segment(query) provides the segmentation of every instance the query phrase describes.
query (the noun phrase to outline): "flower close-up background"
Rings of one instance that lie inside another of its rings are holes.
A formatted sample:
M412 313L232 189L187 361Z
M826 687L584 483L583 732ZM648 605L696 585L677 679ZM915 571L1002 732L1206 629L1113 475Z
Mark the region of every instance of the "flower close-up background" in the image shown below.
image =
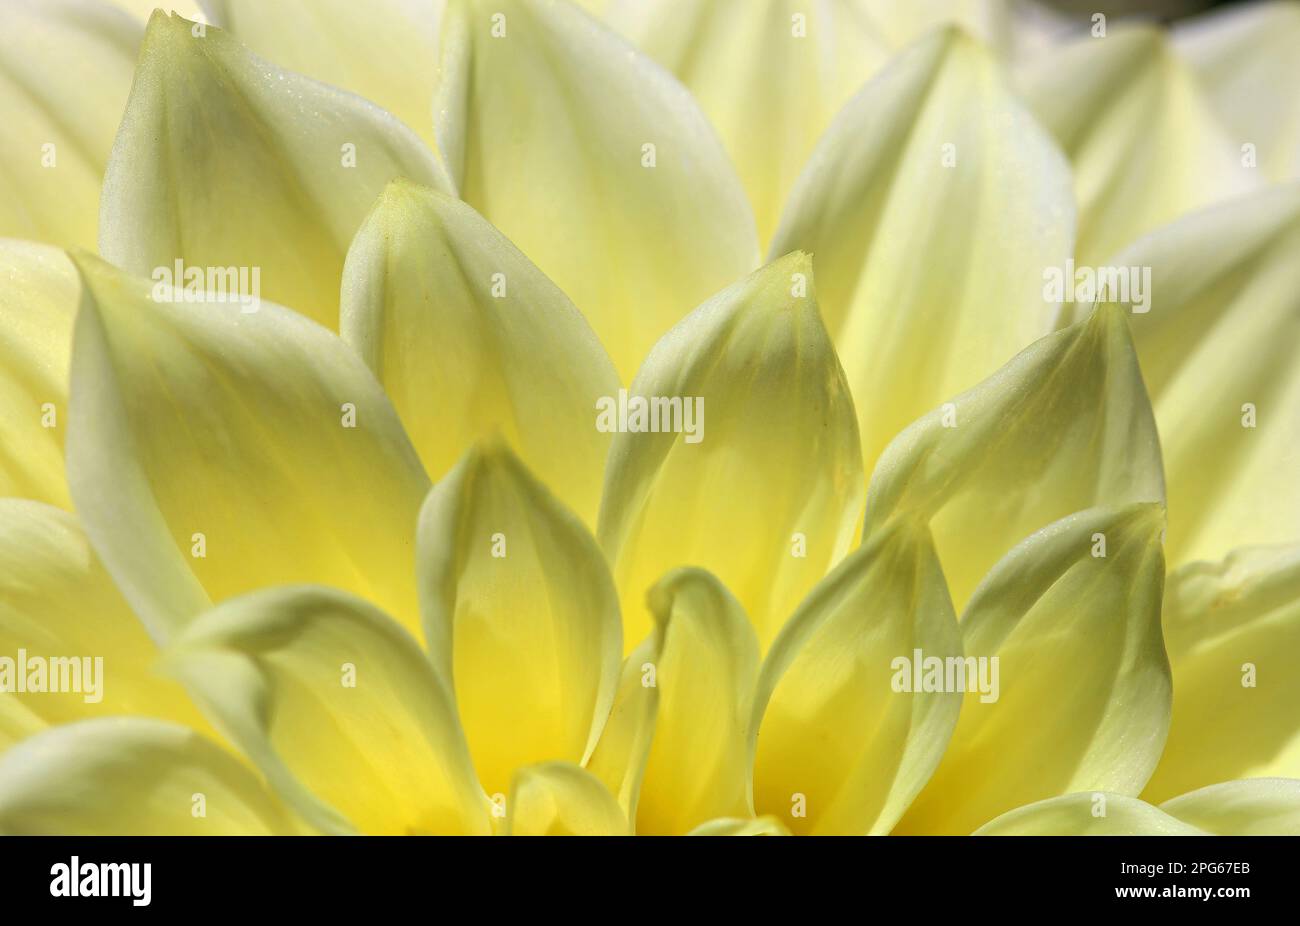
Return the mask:
M0 834L700 834L1300 834L1300 1L1252 2L1163 19L1003 0L214 0L198 3L0 0Z

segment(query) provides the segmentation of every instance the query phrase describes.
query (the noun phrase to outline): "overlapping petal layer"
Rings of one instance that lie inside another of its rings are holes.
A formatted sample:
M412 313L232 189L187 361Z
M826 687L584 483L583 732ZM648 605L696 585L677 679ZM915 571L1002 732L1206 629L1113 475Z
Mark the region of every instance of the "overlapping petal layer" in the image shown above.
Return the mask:
M1173 673L1174 701L1168 742L1143 796L1153 802L1228 779L1284 775L1300 779L1300 674L1294 669L1300 662L1300 545L1241 549L1220 563L1195 562L1171 573L1165 597L1163 626Z
M1257 171L1242 164L1242 153L1212 112L1188 66L1176 55L1162 31L1154 26L1113 26L1104 38L1085 37L1051 50L1027 66L1019 80L1037 116L1056 138L1074 166L1074 189L1079 203L1079 229L1075 257L1079 265L1100 265L1133 239L1186 212L1251 190L1261 183Z
M587 528L542 486L502 443L473 448L430 493L419 518L419 581L426 640L435 669L454 694L480 779L489 793L505 793L516 768L548 760L583 761L592 749L609 712L617 685L621 638L617 596L599 548Z
M64 448L67 423L68 376L73 326L80 290L76 271L64 253L54 248L27 242L0 239L0 495L34 499L70 509L64 466Z
M758 813L775 817L797 834L879 834L888 833L929 777L943 753L962 703L959 693L896 687L896 659L911 660L916 651L941 659L961 656L960 634L927 530L902 522L860 547L811 592L776 640L762 667L755 702L754 804Z
M226 751L187 727L146 718L108 717L67 724L43 732L6 751L0 759L0 835L167 835L292 835L302 832L302 825L269 794L253 772Z
M167 664L230 739L258 766L274 790L308 822L324 832L383 834L487 834L490 830L487 800L477 782L452 698L413 638L379 610L351 595L317 586L291 586L259 591L227 601L201 616L170 648Z
M1170 717L1170 671L1160 630L1160 603L1165 571L1160 542L1165 520L1159 504L1139 504L1118 508L1092 509L1069 516L1027 539L997 564L975 594L960 623L965 657L962 712L942 762L900 823L897 832L964 834L1031 799L1055 797L1084 789L1136 795L1149 778L1163 747Z
M464 203L427 188L399 181L389 186L353 241L344 269L340 331L376 374L395 405L431 477L444 475L475 440L500 431L539 478L592 526L596 519L602 473L611 437L595 428L597 400L618 394L619 379L601 345L568 298L498 231Z
M864 459L868 468L898 431L942 401L979 381L1048 329L1053 308L1043 297L1043 269L1060 265L1071 253L1074 218L1068 167L1054 143L1013 96L992 53L961 31L949 27L930 34L900 54L846 105L822 138L794 189L771 248L772 256L798 248L814 254L822 308L857 403Z
M129 15L100 0L9 0L0 6L0 155L0 237L20 237L65 246L94 247L97 237L100 185L132 78L132 72L141 31Z
M618 804L597 778L577 765L564 762L549 762L523 768L516 772L511 787L506 834L520 836L620 836L629 834L628 824Z
M1120 267L1149 268L1148 311L1130 316L1133 338L1158 424L1168 480L1170 513L1169 558L1174 567L1195 559L1217 560L1242 545L1297 542L1300 536L1300 365L1295 362L1300 346L1300 183L1272 188L1184 218L1136 242L1115 258Z
M339 292L344 256L358 226L388 182L398 176L450 190L442 162L406 126L370 102L263 61L223 31L158 12L150 20L130 96L104 180L99 241L102 256L128 271L147 276L162 268L175 278L176 262L205 274L208 267L258 270L258 295L291 307L332 328L337 326Z
M722 140L753 205L761 243L768 241L776 226L783 203L816 142L842 104L885 62L895 46L862 0L810 4L801 0L613 0L603 14L607 22L679 78L697 100Z
M1300 179L1300 117L1295 108L1294 88L1300 85L1300 58L1294 52L1300 44L1300 5L1286 0L1229 6L1177 25L1172 32L1173 46L1190 67L1216 115L1226 124L1236 146L1251 145L1261 173L1275 181Z
M651 590L648 604L656 619L659 648L651 669L658 696L652 718L653 731L640 790L636 821L637 834L683 834L715 817L743 817L752 815L750 733L752 702L759 662L758 641L739 603L708 573L693 568L672 572Z
M930 412L905 430L886 450L871 477L866 520L867 536L898 518L929 520L952 597L959 611L993 564L1027 535L1068 514L1091 506L1165 500L1159 440L1122 308L1102 304L1087 319L1035 342L987 380Z
M210 21L228 31L253 51L283 67L337 87L344 88L383 107L420 135L430 149L436 149L433 128L433 95L436 78L439 20L445 0L318 0L202 0Z
M1045 800L1008 812L980 828L975 835L1011 836L1024 835L1085 835L1118 836L1207 835L1239 836L1262 835L1300 835L1300 779L1259 779L1227 781L1170 799L1158 807L1122 794L1100 792L1078 793Z
M646 637L651 618L642 605L647 590L671 568L690 564L709 569L738 598L765 647L808 590L844 555L853 537L864 488L852 398L819 313L809 255L794 252L716 294L666 335L649 355L630 388L626 428L613 442L606 475L598 536L609 558L622 596L626 647ZM655 433L648 406L638 427L629 409L637 396L643 402L677 402L676 411L661 404Z
M499 228L572 298L596 331L625 382L657 339L704 298L753 269L759 256L752 214L720 142L688 92L672 76L575 6L532 0L450 0L444 21L437 105L438 139L465 200Z
M22 738L46 727L87 718L134 714L170 719L207 733L209 727L178 685L153 671L158 651L100 564L73 515L36 501L0 498L0 654L7 663L0 671L0 753Z
M156 638L163 639L213 602L259 587L294 582L324 583L353 591L375 602L418 633L413 535L428 481L391 405L367 368L337 337L295 312L267 302L250 315L237 304L154 301L181 297L176 291L151 291L151 285L84 254L76 258L84 286L73 357L68 452L70 490L91 541L125 597Z

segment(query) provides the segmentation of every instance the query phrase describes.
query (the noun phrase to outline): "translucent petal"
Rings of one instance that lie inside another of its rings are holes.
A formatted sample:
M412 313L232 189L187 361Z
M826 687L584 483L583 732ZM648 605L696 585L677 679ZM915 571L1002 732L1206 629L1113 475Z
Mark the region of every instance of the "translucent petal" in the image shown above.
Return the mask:
M628 820L636 821L640 792L654 732L659 690L653 683L663 635L656 630L631 652L624 661L611 711L585 767L604 783L608 790L615 795Z
M1172 723L1163 755L1142 796L1153 802L1230 779L1275 776L1300 777L1300 675L1294 669L1300 662L1300 546L1241 549L1220 563L1192 563L1170 574L1165 596L1163 624L1174 680Z
M856 550L814 589L780 634L762 667L755 702L756 754L754 774L754 802L757 813L772 815L796 834L880 834L888 832L935 769L956 722L962 696L953 692L925 691L894 685L898 659L911 660L916 650L941 659L961 654L960 633L927 532L901 523Z
M511 787L506 835L527 836L611 836L628 834L628 825L618 804L597 778L578 766L565 762L547 762L523 768L516 772Z
M96 558L73 515L36 501L0 498L0 660L0 752L18 740L45 727L93 717L139 714L176 721L204 733L212 732L179 685L153 671L158 651Z
M1261 172L1274 182L1300 178L1300 120L1295 109L1293 88L1300 86L1300 59L1294 52L1300 44L1300 7L1291 2L1263 2L1221 8L1205 15L1180 21L1173 30L1173 45L1179 56L1188 62L1214 112L1227 126L1238 148L1250 143Z
M778 220L780 209L814 145L842 104L884 63L893 49L892 38L861 0L809 3L804 0L612 0L604 19L677 77L689 89L719 133L753 205L761 241L768 242Z
M1135 796L1147 781L1163 747L1170 716L1170 673L1160 629L1160 601L1165 569L1159 541L1165 518L1159 504L1140 504L1119 508L1092 509L1067 517L1027 539L999 563L976 592L960 623L967 665L961 714L942 762L895 832L966 834L1003 813L1027 803L1080 791L1108 791Z
M251 589L296 581L328 584L359 593L415 629L419 627L414 578L414 535L418 512L429 484L390 404L364 364L338 338L296 313L267 302L251 315L236 305L153 301L150 285L85 254L76 257L85 288L76 334L72 374L68 458L72 496L92 543L124 595L156 638L163 639L213 602Z
M130 717L107 717L54 727L6 751L0 759L0 834L62 836L291 835L303 832L300 822L267 792L254 773L233 756L190 728L164 721Z
M258 54L283 67L347 90L381 105L416 132L430 148L436 149L433 128L433 90L436 80L439 20L444 0L318 0L204 0L211 21L224 28Z
M1136 798L1118 793L1093 792L1071 794L1039 801L1004 813L979 828L974 834L978 836L1152 836L1209 835Z
M515 769L544 760L563 759L577 764L587 757L610 710L618 680L621 640L617 597L600 550L586 527L529 473L504 444L493 442L469 450L460 463L431 491L421 513L418 540L420 594L427 645L437 671L454 693L478 774L489 794L505 794Z
M813 253L824 315L856 399L866 466L871 467L890 439L919 415L990 374L1027 343L1049 330L1053 307L1043 296L1043 268L1060 265L1071 253L1074 216L1068 167L1054 143L1012 95L991 52L964 33L950 27L928 35L897 56L845 106L820 141L794 189L769 253L775 256L796 248Z
M658 694L651 744L636 817L637 834L680 835L715 817L752 816L749 730L759 658L757 638L737 600L713 577L701 569L681 569L667 575L649 592L649 607L655 617L661 641L653 675Z
M158 12L150 19L131 93L104 180L99 239L101 254L115 265L144 276L165 272L175 279L189 270L207 275L208 268L246 269L245 291L291 307L332 328L337 327L339 291L344 256L356 230L387 183L398 175L447 190L451 187L440 161L408 128L370 102L258 59L224 31Z
M767 816L755 819L721 818L704 823L692 830L688 835L697 836L786 836L790 834L787 828L774 817Z
M689 93L669 74L575 6L535 0L453 0L444 19L436 118L438 138L465 200L503 232L569 295L593 326L625 382L657 339L697 303L757 265L758 251L752 213L721 144Z
M130 87L141 30L128 14L100 0L8 0L0 5L0 141L0 237L18 237L66 246L95 247L101 181Z
M0 240L0 495L40 500L64 508L71 508L64 469L64 445L67 426L67 394L72 332L80 288L75 269L61 250L27 242Z
M629 428L615 437L607 468L598 536L612 563L622 599L627 644L647 635L651 618L642 605L646 591L670 569L688 564L706 568L737 596L765 647L803 596L849 548L864 489L852 397L820 317L808 254L794 253L770 264L709 299L660 341L633 382L626 405L608 412ZM647 408L640 420L633 416L638 399ZM665 402L681 397L676 413Z
M399 181L389 186L353 241L344 269L340 332L375 372L394 403L429 473L436 479L448 471L475 439L500 431L534 472L590 525L595 523L602 473L611 437L595 429L597 399L618 394L619 380L607 355L574 305L520 251L469 206L434 190Z
M1155 26L1111 26L1105 38L1082 37L1034 61L1019 77L1034 111L1056 138L1073 165L1075 191L1079 205L1079 230L1075 257L1078 265L1099 265L1138 236L1186 212L1252 189L1261 183L1256 171L1243 166L1238 148L1215 118L1187 65L1174 53L1163 31Z
M452 699L414 639L378 609L346 593L317 586L291 586L259 591L220 604L193 623L168 651L167 665L229 737L257 766L281 798L321 831L375 834L485 834L490 831L486 800L476 780Z
M962 609L976 585L1002 556L1029 534L1074 511L1098 505L1117 505L1140 501L1164 501L1159 441L1123 311L1103 304L1089 318L1034 343L981 384L930 412L901 433L880 459L869 487L866 526L868 535L897 517L929 519L954 603Z
M1116 258L1119 265L1149 268L1149 285L1141 312L1131 315L1132 335L1155 412L1168 479L1170 516L1169 559L1175 567L1195 559L1218 560L1239 546L1300 541L1300 418L1300 366L1295 359L1300 348L1300 184L1280 186L1183 218L1139 241Z
M1292 778L1256 778L1219 783L1169 800L1160 805L1160 809L1185 822L1215 835L1230 836L1254 836L1259 835L1300 836L1300 780Z

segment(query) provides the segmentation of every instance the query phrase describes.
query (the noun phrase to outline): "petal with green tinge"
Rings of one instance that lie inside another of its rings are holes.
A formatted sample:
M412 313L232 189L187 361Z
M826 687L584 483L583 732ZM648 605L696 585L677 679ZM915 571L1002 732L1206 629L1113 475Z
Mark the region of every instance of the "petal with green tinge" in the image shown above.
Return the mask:
M400 834L488 834L488 803L475 778L453 700L414 639L379 609L346 593L317 586L290 586L263 590L226 601L200 617L168 648L166 667L184 684L222 731L256 764L278 795L315 827L331 833Z
M287 305L332 329L337 327L339 292L344 256L356 230L387 183L398 176L450 190L443 165L411 130L371 102L272 65L251 53L223 30L156 12L148 25L132 91L105 175L100 218L100 251L109 261L133 273L171 280L179 287L194 273L206 289L233 289ZM237 285L217 272L228 268L244 275Z
M937 659L961 657L960 633L926 528L900 523L857 549L811 592L776 640L762 667L755 702L754 806L758 814L774 816L796 834L870 835L887 833L925 783L942 755L961 708L961 694L896 685L898 660L910 661L917 650Z
M945 684L954 683L965 692L958 724L938 769L896 828L896 833L965 835L992 819L1027 802L1083 791L1107 791L1137 796L1159 759L1169 725L1171 693L1170 672L1160 628L1160 603L1165 570L1160 541L1165 519L1159 504L1139 504L1118 508L1094 508L1066 517L1025 540L992 570L970 601L961 623L965 665L943 667Z
M434 190L399 181L388 186L351 245L344 270L340 329L343 339L357 349L384 386L433 479L446 473L475 440L499 431L529 467L589 524L594 525L610 435L596 429L596 407L601 396L616 396L620 384L614 368L589 326L564 294L497 230L467 205Z
M849 549L864 489L852 397L820 316L809 255L794 252L717 293L666 335L647 358L627 395L602 411L604 424L618 428L607 466L598 535L611 562L622 598L627 646L647 636L651 618L642 605L647 590L672 568L693 564L709 570L738 598L765 648L801 599Z
M369 598L417 632L419 624L414 577L414 531L428 481L391 405L367 368L339 338L295 312L267 302L249 314L236 305L179 303L173 291L153 292L149 281L129 276L84 253L75 257L85 287L73 346L67 466L72 496L94 547L125 597L156 638L164 639L214 602L258 587L295 582L330 584Z

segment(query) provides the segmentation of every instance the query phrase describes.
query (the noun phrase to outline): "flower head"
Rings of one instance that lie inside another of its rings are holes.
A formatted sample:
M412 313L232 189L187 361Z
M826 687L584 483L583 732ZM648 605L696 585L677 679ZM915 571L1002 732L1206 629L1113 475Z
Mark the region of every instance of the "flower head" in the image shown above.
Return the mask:
M0 219L0 660L0 832L607 834L1300 832L1300 699L1291 665L1300 653L1300 494L1295 490L1300 142L1280 127L1286 104L1253 82L1295 66L1272 32L1300 29L1295 3L1265 5L1168 31L1122 24L1062 39L1036 58L1001 4L969 5L957 14L875 17L867 0L803 8L785 0L591 4L514 0L395 3L214 1L199 20L156 10L144 25L107 6L13 2L0 18L40 40L47 58L0 43L1 87L20 144L0 164L16 180Z

